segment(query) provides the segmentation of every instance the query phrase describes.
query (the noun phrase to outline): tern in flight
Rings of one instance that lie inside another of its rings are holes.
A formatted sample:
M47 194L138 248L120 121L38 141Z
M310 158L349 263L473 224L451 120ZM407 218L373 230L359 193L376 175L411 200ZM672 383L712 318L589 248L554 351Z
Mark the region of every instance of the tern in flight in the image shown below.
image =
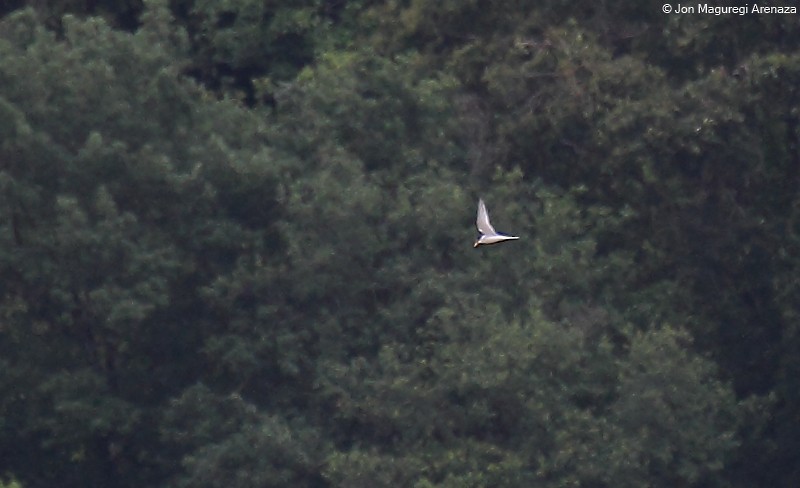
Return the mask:
M474 244L475 248L481 245L488 245L510 240L515 240L520 238L518 237L497 232L491 224L486 206L482 199L479 198L476 225L480 235Z

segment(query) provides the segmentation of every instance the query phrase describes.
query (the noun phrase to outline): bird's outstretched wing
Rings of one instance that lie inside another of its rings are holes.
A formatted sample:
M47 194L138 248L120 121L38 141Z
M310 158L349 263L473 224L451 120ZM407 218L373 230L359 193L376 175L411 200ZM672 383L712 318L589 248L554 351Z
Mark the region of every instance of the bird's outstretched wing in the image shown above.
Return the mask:
M489 218L488 212L486 208L485 204L482 199L479 199L476 223L477 228L480 233L486 235L492 235L497 233L491 224Z

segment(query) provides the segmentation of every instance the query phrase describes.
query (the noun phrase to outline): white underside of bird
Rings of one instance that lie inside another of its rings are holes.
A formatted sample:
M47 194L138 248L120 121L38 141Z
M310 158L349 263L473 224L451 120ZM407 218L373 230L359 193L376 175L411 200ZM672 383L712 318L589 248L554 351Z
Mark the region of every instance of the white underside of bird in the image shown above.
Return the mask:
M491 224L486 206L482 199L479 199L476 223L477 228L480 234L473 247L477 247L480 245L488 245L506 241L519 239L519 237L505 234L497 232Z

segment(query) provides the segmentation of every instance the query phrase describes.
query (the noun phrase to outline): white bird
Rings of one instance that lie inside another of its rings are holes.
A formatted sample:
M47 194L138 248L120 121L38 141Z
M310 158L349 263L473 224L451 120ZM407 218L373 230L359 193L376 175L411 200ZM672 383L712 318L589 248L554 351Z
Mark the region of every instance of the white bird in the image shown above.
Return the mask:
M480 245L486 245L493 244L509 240L515 240L520 238L518 237L497 232L493 227L490 222L489 216L485 204L482 199L479 198L476 225L480 235L474 244L474 249Z

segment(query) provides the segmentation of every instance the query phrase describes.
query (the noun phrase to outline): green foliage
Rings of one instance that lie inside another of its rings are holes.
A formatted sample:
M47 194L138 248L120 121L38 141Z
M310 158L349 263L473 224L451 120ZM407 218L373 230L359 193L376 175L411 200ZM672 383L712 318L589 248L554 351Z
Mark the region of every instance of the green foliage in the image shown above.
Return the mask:
M303 485L313 482L319 455L318 434L311 429L288 422L282 418L261 413L256 405L249 403L236 394L221 396L200 385L190 387L165 410L165 421L162 428L162 435L167 442L187 453L183 460L186 474L178 480L177 486L228 487L282 486Z
M313 53L315 31L324 30L324 24L319 13L319 2L310 0L287 6L280 6L270 2L254 1L226 1L185 0L173 2L173 8L182 15L191 38L193 63L191 69L201 80L224 92L240 90L252 99L255 94L251 81L263 76L270 84L292 78L299 69L309 62Z
M217 181L224 194L219 203L207 176L265 156L262 149L243 142L259 137L259 124L228 102L203 104L201 91L180 77L174 50L166 47L172 38L156 10L136 35L118 33L96 19L83 22L65 18L65 42L55 42L28 11L17 14L4 21L2 77L5 109L13 121L3 133L2 150L4 191L2 266L6 287L3 294L3 346L5 358L25 371L8 374L8 391L26 391L10 396L5 410L22 428L3 427L3 452L16 443L14 459L35 459L34 451L50 458L53 470L40 470L37 463L14 465L14 472L25 482L82 486L88 482L109 487L114 477L135 485L163 478L159 467L155 431L141 427L152 418L158 404L176 393L196 366L198 342L203 333L195 321L203 314L193 293L230 249L240 249L241 241L230 243L231 235L214 247L209 244L208 223L230 211L233 199L248 200L247 188L236 183L237 192L226 190L224 180ZM262 199L266 178L254 179L252 171L239 170L232 178L262 183L257 189ZM246 131L215 126L225 124L252 127ZM184 359L175 363L168 359L175 354ZM205 214L202 225L192 219ZM254 151L233 149L246 145Z
M798 238L799 38L789 16L665 16L655 8L551 0L543 2L306 1L288 5L256 1L154 0L143 2L33 2L35 9L5 13L0 23L0 469L11 486L493 486L788 486L797 476L791 455L797 450ZM521 236L520 241L472 249L476 197L487 200L495 227Z
M625 471L637 470L628 460L637 458L647 470L636 474L630 486L640 486L651 475L661 480L658 484L668 486L684 483L695 483L707 478L709 474L722 469L726 453L737 445L734 435L737 419L734 397L730 388L715 379L717 374L713 365L707 361L687 353L686 346L690 338L686 332L665 327L648 334L638 334L631 342L629 363L620 373L620 384L616 391L618 398L612 408L612 417L619 424L617 434L628 438L627 442L612 443L617 448L609 455L614 463L613 468Z
M417 56L409 56L391 60L378 57L370 50L325 54L313 68L305 68L293 83L287 85L276 97L280 108L277 120L283 127L284 137L294 150L311 157L306 151L321 146L328 146L325 152L336 153L343 150L363 164L368 171L387 172L387 184L398 185L406 178L424 173L428 164L453 165L461 153L454 140L457 136L455 109L449 103L457 87L455 80L446 76L424 77Z
M0 481L0 488L23 488L21 484L12 478L11 480L6 483L7 482Z
M517 486L524 482L556 487L565 484L610 484L630 486L690 484L721 469L725 453L734 448L737 408L731 390L714 378L715 372L709 362L687 354L680 341L687 336L668 328L632 337L626 350L617 352L607 339L591 340L586 330L570 324L560 325L538 318L523 323L509 323L494 315L470 311L442 325L449 340L433 358L418 358L399 346L385 347L374 364L354 362L347 369L335 371L329 380L337 411L362 442L369 440L378 451L366 461L364 450L338 454L331 460L330 480L358 480L372 472L395 473L380 487L396 483L425 486Z

